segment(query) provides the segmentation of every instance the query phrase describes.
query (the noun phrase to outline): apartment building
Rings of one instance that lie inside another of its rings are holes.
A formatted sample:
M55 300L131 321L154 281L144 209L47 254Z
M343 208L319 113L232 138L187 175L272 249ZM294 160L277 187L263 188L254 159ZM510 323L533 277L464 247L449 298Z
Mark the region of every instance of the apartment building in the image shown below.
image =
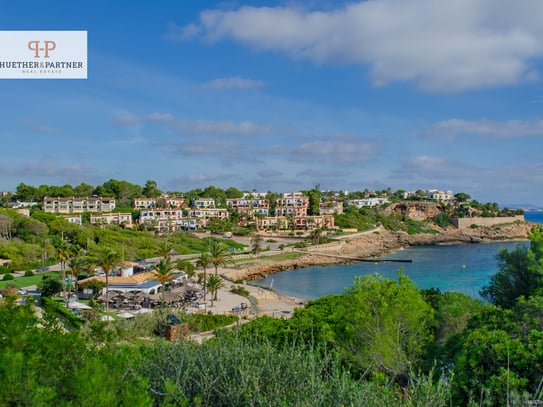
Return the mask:
M161 200L164 201L164 205L166 208L175 209L173 208L180 209L186 207L185 198L179 197L162 197Z
M276 216L284 216L293 215L296 217L302 217L307 216L307 212L309 205L309 198L304 195L300 192L293 192L291 193L283 193L282 198L277 199L276 204L275 212Z
M267 199L257 198L253 198L249 196L245 196L244 198L228 199L227 198L226 203L227 207L231 208L235 211L243 215L251 217L256 214L263 216L269 216L269 202Z
M95 212L112 212L115 208L115 198L93 197L44 197L43 206L44 212L53 213L61 213L68 214L72 213Z
M330 229L335 228L335 224L333 215L322 215L318 216L288 217L285 216L265 217L255 219L256 226L258 230L311 230L323 228L328 228Z
M133 199L133 205L134 209L152 209L157 207L157 198L138 197Z
M131 213L102 213L100 214L91 214L90 219L90 223L94 225L121 225L128 228L132 228L133 226L132 216Z
M184 223L187 219L183 217L183 211L180 209L150 209L140 211L139 221L140 225L149 225L160 233L167 231L171 231L178 230Z
M192 199L192 205L190 205L194 208L203 209L215 208L215 200L212 198L200 198L196 199Z
M227 209L210 208L208 209L193 209L189 211L189 218L196 219L198 225L202 227L207 226L209 219L219 219L221 220L228 219L229 215Z

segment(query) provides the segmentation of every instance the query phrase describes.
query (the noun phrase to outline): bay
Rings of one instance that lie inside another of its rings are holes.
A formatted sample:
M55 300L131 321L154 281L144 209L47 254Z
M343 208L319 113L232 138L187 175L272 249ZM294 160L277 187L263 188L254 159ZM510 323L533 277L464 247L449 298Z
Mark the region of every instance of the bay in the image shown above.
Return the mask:
M542 223L543 225L543 211L529 211L525 212L525 220L531 222L538 223Z
M512 249L517 244L529 244L525 242L499 242L490 243L426 246L415 246L400 250L383 257L389 259L411 259L413 263L367 263L363 262L346 265L336 265L309 267L275 274L253 282L264 287L271 287L280 293L299 298L314 299L325 295L342 293L344 289L352 286L355 276L360 276L377 273L387 278L396 279L398 271L402 267L406 275L421 289L438 288L443 292L452 291L461 292L479 299L479 291L497 271L496 256L501 247Z

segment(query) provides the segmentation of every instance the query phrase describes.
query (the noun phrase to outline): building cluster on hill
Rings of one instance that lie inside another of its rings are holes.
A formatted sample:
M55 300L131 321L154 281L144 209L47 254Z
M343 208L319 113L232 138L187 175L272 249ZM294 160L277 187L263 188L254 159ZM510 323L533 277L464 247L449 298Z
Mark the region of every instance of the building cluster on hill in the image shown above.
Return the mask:
M190 199L170 196L164 194L157 197L137 197L132 200L133 212L116 212L116 198L95 196L89 197L44 197L42 207L44 212L60 214L72 223L82 224L82 214L89 213L89 223L99 226L108 225L119 225L129 228L136 226L160 232L179 230L197 230L205 227L211 222L217 220L232 220L244 227L252 223L257 231L311 230L323 228L334 229L334 215L342 214L345 208L353 207L357 208L381 206L389 203L389 196L385 193L368 193L360 198L346 199L340 194L322 194L315 205L310 196L301 192L286 192L274 197L271 203L266 193L245 193L239 198L228 198L219 205L213 197L198 197ZM409 199L415 197L450 202L455 199L451 191L421 190L414 192L404 192L402 198ZM37 202L14 202L12 207L25 212Z

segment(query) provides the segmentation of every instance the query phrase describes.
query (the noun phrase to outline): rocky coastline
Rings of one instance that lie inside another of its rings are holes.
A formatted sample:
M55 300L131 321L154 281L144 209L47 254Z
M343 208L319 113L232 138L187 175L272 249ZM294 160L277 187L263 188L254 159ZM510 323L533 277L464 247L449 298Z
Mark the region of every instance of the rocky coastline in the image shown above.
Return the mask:
M500 241L518 241L527 240L534 224L529 222L518 222L510 224L496 226L458 229L453 227L441 229L436 233L418 234L410 235L404 232L392 232L385 229L365 234L358 234L353 237L346 237L328 244L312 246L302 250L292 250L299 252L300 256L296 259L282 260L260 259L256 258L234 269L225 270L224 277L232 281L249 281L264 278L269 275L280 272L312 266L323 266L333 264L349 264L354 262L358 259L367 259L378 258L388 253L411 246L420 245L455 244L473 244Z

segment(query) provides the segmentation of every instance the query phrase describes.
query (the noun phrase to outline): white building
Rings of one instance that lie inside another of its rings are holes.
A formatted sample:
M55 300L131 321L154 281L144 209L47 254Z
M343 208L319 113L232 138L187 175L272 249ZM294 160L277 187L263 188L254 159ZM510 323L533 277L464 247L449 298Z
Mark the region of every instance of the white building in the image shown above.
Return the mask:
M95 212L112 212L115 208L115 198L93 197L44 197L43 208L43 212L54 213L63 213L68 214L72 213Z
M368 197L370 198L355 199L351 199L346 201L345 204L348 208L350 206L354 206L359 209L363 207L373 207L383 205L389 203L389 200L385 197Z

